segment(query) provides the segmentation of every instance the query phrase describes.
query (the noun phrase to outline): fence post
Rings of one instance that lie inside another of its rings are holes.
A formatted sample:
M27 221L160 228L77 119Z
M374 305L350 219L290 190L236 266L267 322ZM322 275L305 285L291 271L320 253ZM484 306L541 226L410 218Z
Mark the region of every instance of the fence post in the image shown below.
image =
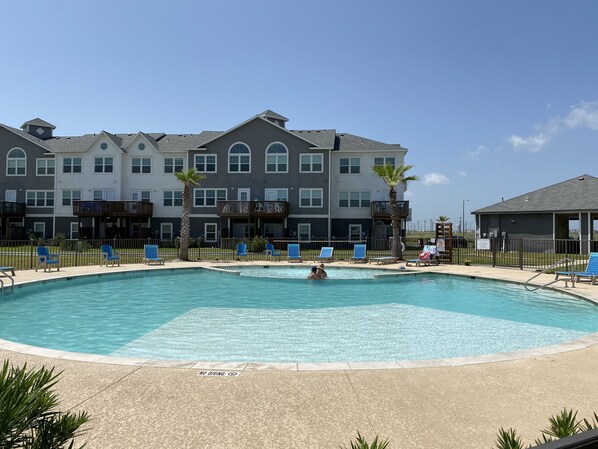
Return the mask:
M523 242L523 238L520 238L518 247L519 246L518 250L519 256L519 266L520 270L523 270L524 257L523 248L524 247Z
M32 269L34 268L33 264L34 256L34 240L32 239L30 239L30 269Z
M496 260L497 256L496 252L497 242L497 238L495 237L494 236L491 240L492 261L492 267L496 267Z
M76 242L75 240L75 245L74 249L75 255L75 261L74 266L76 267L78 266L78 262L79 246L79 241L78 238Z

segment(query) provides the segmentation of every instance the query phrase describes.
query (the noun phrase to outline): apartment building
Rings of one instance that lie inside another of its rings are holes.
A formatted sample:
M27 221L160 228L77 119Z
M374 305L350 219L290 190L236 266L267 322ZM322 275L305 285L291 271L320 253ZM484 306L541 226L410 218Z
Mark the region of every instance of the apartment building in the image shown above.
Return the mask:
M176 172L194 167L206 178L192 188L191 236L214 242L223 237L249 237L261 235L273 238L289 237L305 240L316 238L336 238L358 240L367 236L383 239L390 234L390 213L388 205L388 187L372 171L373 165L402 164L407 150L398 144L388 144L330 129L292 130L287 128L287 118L268 109L225 131L203 131L197 134L173 134L140 132L128 134L113 134L106 131L78 136L56 136L54 125L38 118L24 123L19 129L0 124L0 193L4 199L0 204L0 236L4 238L26 238L32 234L48 239L61 232L68 238L173 238L179 234L182 202L182 186L175 176ZM403 218L409 214L408 202L403 201L403 187L399 185L398 194Z

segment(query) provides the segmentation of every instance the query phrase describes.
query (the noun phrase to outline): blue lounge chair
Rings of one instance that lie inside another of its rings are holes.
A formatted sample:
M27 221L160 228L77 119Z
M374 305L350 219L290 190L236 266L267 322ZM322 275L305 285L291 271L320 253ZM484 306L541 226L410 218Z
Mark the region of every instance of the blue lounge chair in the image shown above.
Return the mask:
M118 263L118 266L120 266L120 257L117 253L113 252L112 246L106 244L101 246L102 258L101 263L101 267L104 263L107 267L109 263L114 267L115 263Z
M354 253L350 260L350 263L354 263L359 262L366 263L368 259L366 256L366 244L355 244L354 247Z
M152 263L156 263L164 266L164 260L158 256L158 245L144 245L144 254L143 263L149 265Z
M302 259L300 255L300 245L298 244L288 244L287 251L288 252L287 257L287 261L290 262L302 262Z
M51 267L55 266L59 272L60 268L60 262L58 254L50 254L48 247L42 246L37 247L38 261L38 265L35 271L38 271L39 268L43 268L44 272L51 271Z
M573 284L578 281L582 278L588 278L591 282L591 284L595 284L596 280L598 277L598 252L589 253L590 255L585 271L559 271L555 273L555 280L558 280L560 276L569 276Z
M237 245L236 252L236 256L239 257L244 257L248 256L247 249L247 245L244 243L238 243Z
M322 261L332 262L334 261L333 254L334 248L332 247L322 247L321 250L320 255L315 258L315 261L319 261L324 262Z
M266 259L268 260L272 257L280 257L281 255L280 249L279 251L275 249L273 244L271 243L267 243L266 246Z

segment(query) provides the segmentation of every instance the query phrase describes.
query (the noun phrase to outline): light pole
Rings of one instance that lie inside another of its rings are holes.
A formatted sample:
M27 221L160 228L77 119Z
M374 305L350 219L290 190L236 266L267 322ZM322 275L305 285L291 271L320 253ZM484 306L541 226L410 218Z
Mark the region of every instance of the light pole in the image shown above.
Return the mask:
M465 236L464 226L465 220L464 221L465 211L465 202L470 200L466 199L463 199L462 202L462 212L461 231L463 239Z

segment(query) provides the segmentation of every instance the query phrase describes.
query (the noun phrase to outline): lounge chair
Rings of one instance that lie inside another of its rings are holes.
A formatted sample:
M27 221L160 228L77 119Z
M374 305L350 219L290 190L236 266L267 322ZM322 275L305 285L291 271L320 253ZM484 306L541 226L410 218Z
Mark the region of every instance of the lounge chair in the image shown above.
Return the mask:
M417 259L410 259L406 261L406 265L409 266L414 265L419 266L422 264L427 265L431 265L433 262L439 265L439 262L437 256L438 251L436 245L425 245L419 255Z
M302 262L302 259L300 255L300 245L298 244L288 244L287 251L288 252L287 257L287 261L290 262Z
M158 245L144 245L144 254L143 263L149 265L153 263L158 263L156 264L164 265L164 260L158 256Z
M9 277L9 272L10 274L10 276L15 276L15 271L14 267L0 267L0 276Z
M38 271L39 268L43 268L44 272L51 271L52 266L56 267L58 272L60 269L60 262L58 254L50 254L48 247L42 246L37 247L38 261L38 265L35 271Z
M101 267L104 263L107 267L109 263L114 267L115 263L118 263L118 266L120 266L120 257L117 253L113 252L113 249L111 245L101 245L101 250L102 254Z
M325 261L328 262L332 262L334 261L333 254L334 248L332 247L322 247L321 250L320 255L315 258L315 261L319 261L321 262Z
M585 271L559 271L555 273L555 280L558 280L560 276L569 276L573 284L578 281L582 278L588 278L591 282L591 284L595 284L598 277L598 252L594 252L590 254Z
M273 244L271 243L267 243L266 246L266 259L269 260L273 257L281 257L281 253L280 250L275 249Z
M354 263L359 262L366 263L368 259L366 256L366 244L355 244L354 247L354 251L353 255L350 260L350 263Z
M384 257L380 257L370 258L369 261L370 265L373 261L374 262L379 265L382 264L387 264L394 263L398 262L399 259L395 257L389 256L382 256Z
M236 257L244 257L248 256L247 249L247 245L244 243L238 243L236 249Z

